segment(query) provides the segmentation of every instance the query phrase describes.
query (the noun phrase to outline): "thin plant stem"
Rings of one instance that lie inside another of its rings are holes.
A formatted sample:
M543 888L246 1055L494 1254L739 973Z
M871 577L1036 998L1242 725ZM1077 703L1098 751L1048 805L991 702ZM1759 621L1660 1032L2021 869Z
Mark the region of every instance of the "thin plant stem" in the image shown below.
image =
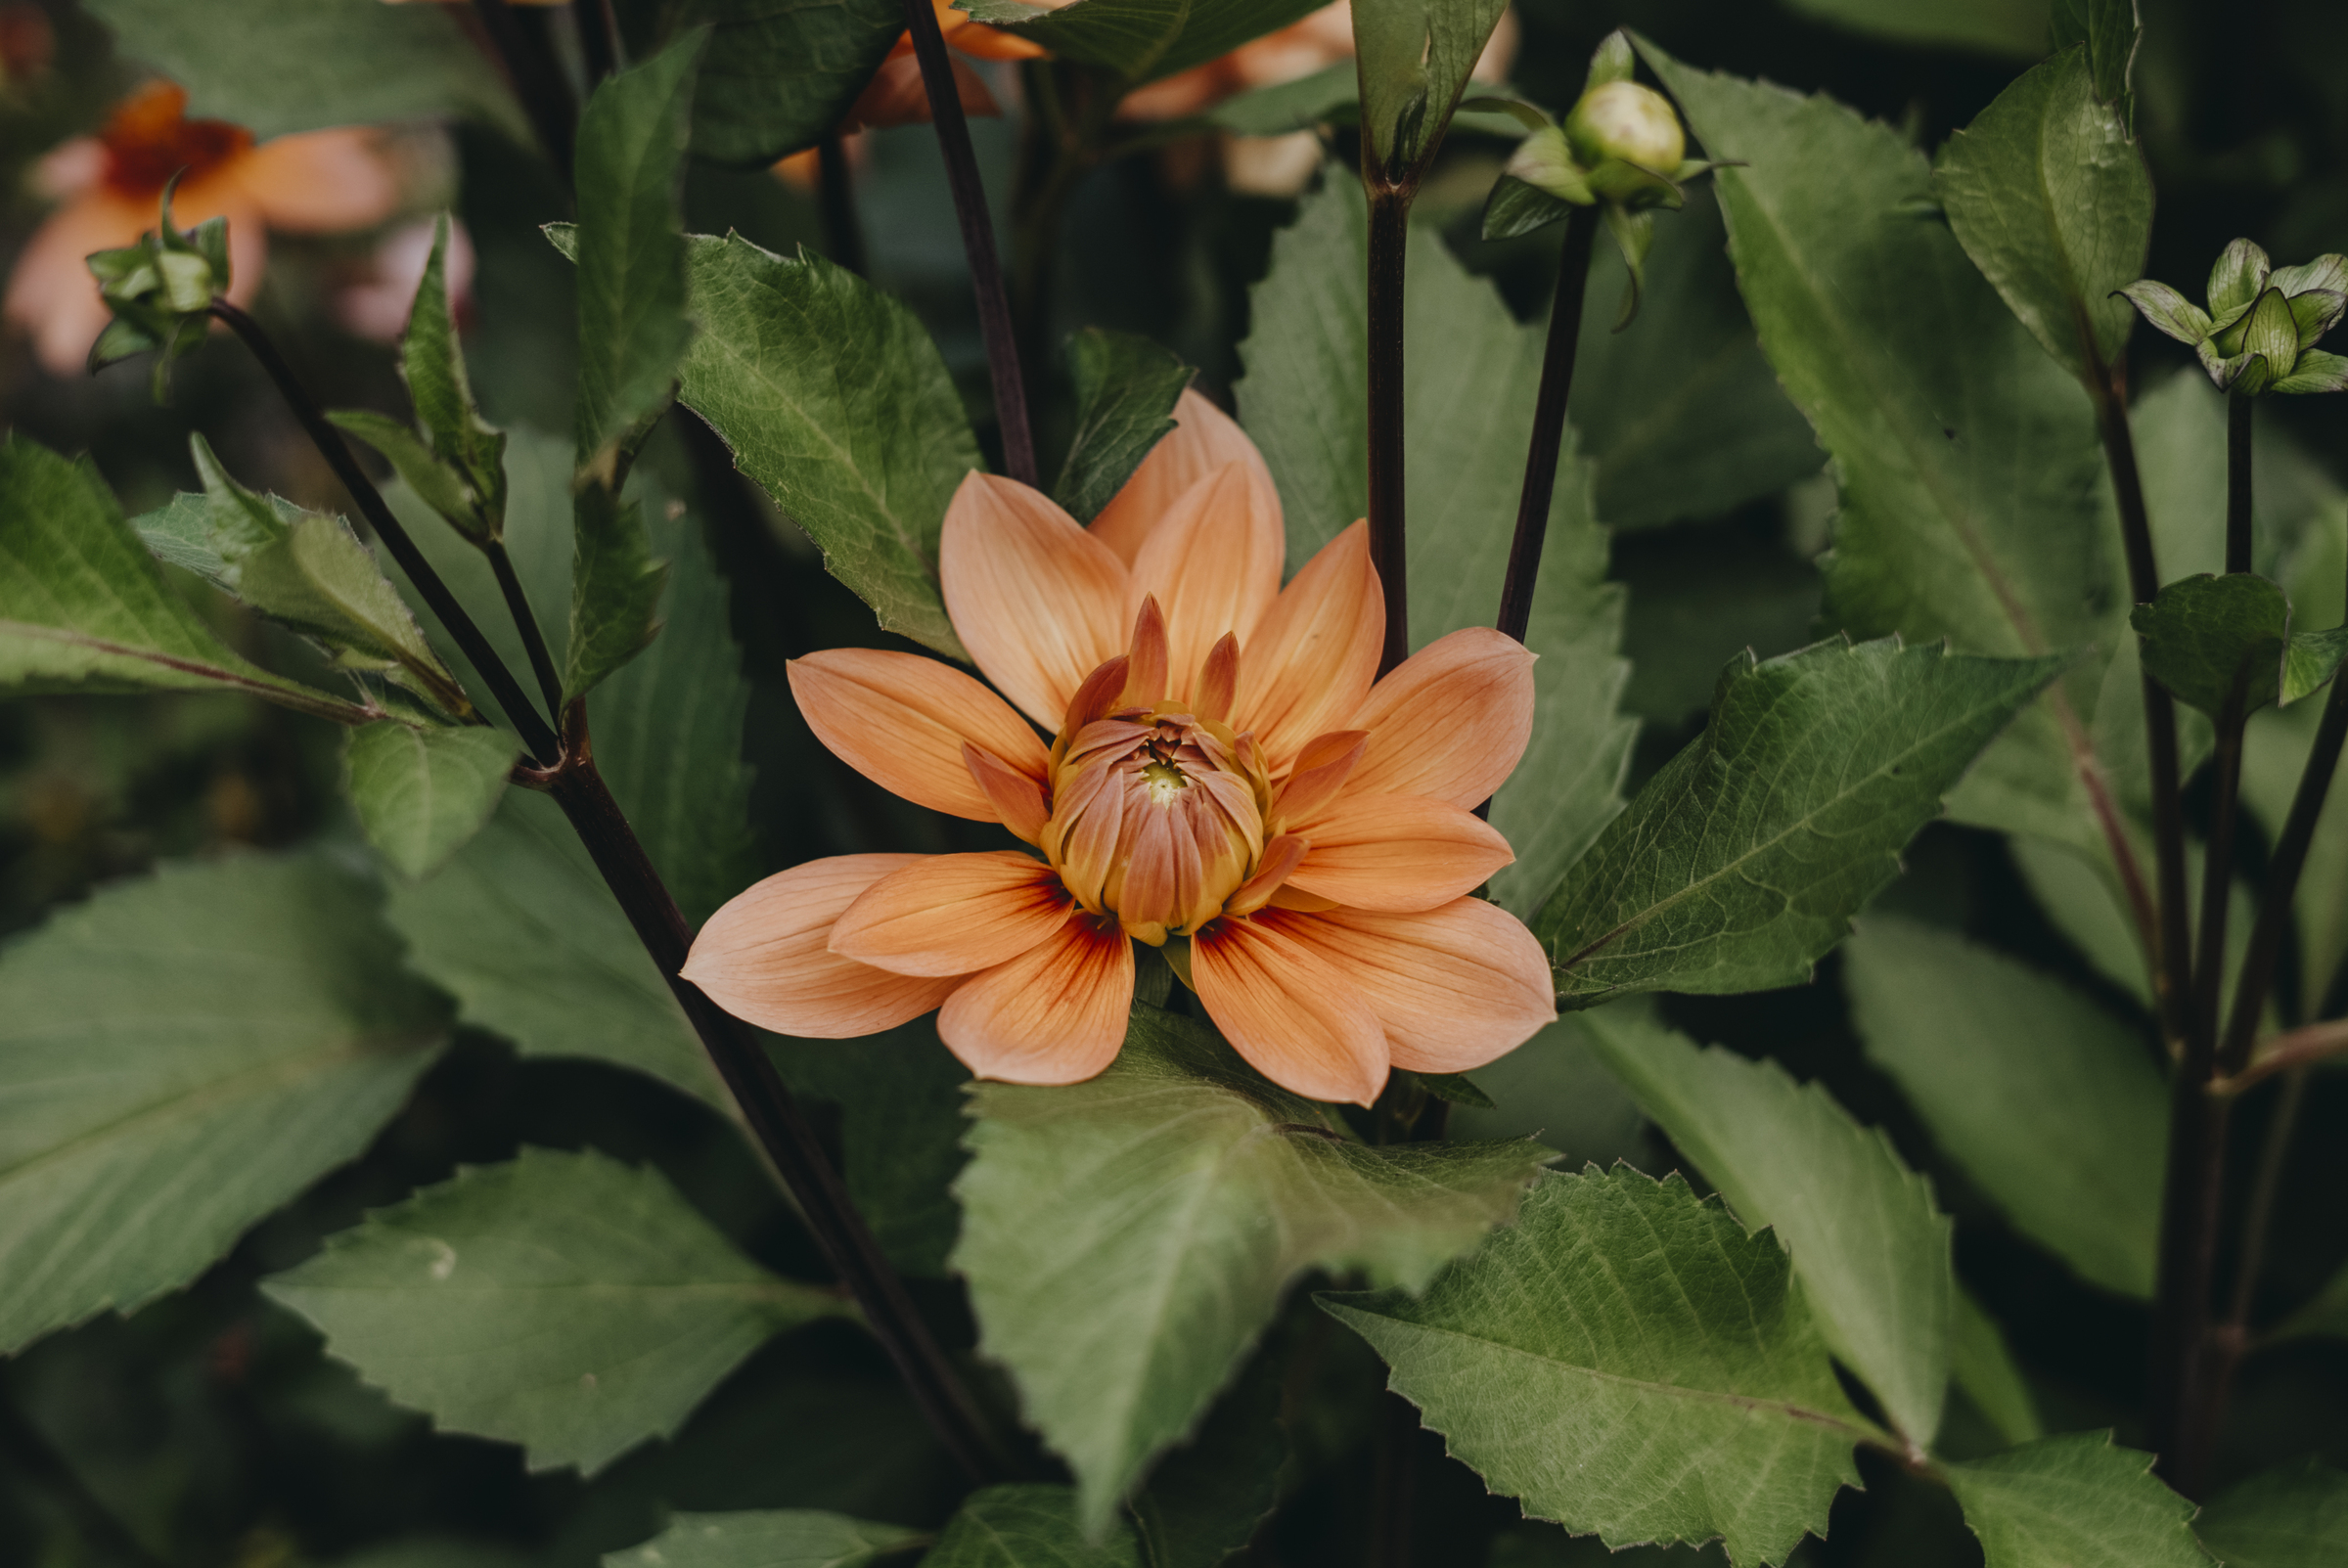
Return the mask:
M852 172L840 135L836 130L827 133L818 144L818 198L826 253L835 264L859 276L869 276L870 266L854 196Z
M1368 400L1368 520L1371 560L1380 578L1384 605L1384 641L1378 672L1381 677L1408 657L1407 532L1405 511L1405 369L1404 303L1410 199L1408 192L1382 187L1371 195L1367 287Z
M2253 570L2253 488L2252 438L2254 399L2239 392L2229 392L2228 464L2228 504L2226 545L2226 568L2228 573L2245 573Z
M563 809L735 1098L758 1144L806 1218L812 1232L951 1457L975 1481L999 1480L1007 1470L977 1406L922 1319L755 1035L681 976L693 934L595 765L583 698L564 708L564 734L558 739L522 697L518 682L403 529L258 324L235 307L216 300L212 312L238 333L271 376L308 434L510 715L532 756L548 760L519 774L522 782L549 793Z
M1524 476L1496 625L1500 631L1522 644L1527 631L1562 445L1591 260L1601 217L1597 205L1576 206L1567 220L1548 333Z
M618 68L619 47L616 23L610 0L573 0L571 9L575 28L580 40L585 72L590 91Z
M1006 293L988 207L957 84L931 0L905 0L904 10L949 180L976 297L982 335L988 361L1008 476L1032 487L1039 479L1013 318Z
M2142 679L2155 844L2156 924L2151 965L2163 1035L2171 1053L2182 1055L2190 1024L2190 936L2179 741L2174 697L2147 673ZM2117 501L2133 598L2137 604L2151 604L2161 584L2126 403L2124 370L2092 361L2087 384L2097 409L2100 431Z
M2242 1240L2231 1305L2225 1320L2214 1329L2209 1357L2208 1389L2203 1399L2202 1421L2213 1430L2223 1421L2229 1403L2234 1376L2250 1343L2249 1322L2287 1153L2304 1102L2309 1072L2303 1065L2290 1072L2271 1115L2249 1202L2242 1218Z
M520 638L550 714L561 714L564 701L563 682L551 656L549 647L502 538L492 537L483 547L502 596Z
M2208 1091L2215 1096L2237 1096L2275 1074L2348 1054L2348 1018L2335 1018L2303 1026L2270 1039L2239 1073L2211 1080Z
M546 154L566 186L570 183L573 165L575 110L550 51L537 46L508 0L473 0L474 10L504 66L518 97Z
M327 421L320 405L301 383L261 326L239 307L215 297L209 312L239 336L275 384L286 403L384 544L479 674L531 756L545 766L560 756L560 741L550 723L536 711L483 634L435 572L352 456L339 432Z

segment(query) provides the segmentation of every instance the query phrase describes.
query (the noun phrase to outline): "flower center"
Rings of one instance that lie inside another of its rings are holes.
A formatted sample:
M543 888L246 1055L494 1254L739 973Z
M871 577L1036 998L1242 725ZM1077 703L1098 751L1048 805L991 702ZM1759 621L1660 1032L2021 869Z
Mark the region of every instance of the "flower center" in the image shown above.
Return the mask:
M156 80L137 90L117 107L99 136L108 154L106 184L120 195L145 199L158 195L174 174L186 169L188 180L196 180L251 148L253 138L248 130L225 121L184 118L187 92L174 84Z

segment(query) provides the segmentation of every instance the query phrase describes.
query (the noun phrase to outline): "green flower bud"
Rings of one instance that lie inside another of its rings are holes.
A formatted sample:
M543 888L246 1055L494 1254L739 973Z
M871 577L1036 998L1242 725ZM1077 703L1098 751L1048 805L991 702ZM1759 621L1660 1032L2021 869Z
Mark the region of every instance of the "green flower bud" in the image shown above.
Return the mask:
M1664 183L1680 168L1685 153L1685 135L1675 109L1663 95L1635 82L1619 80L1603 83L1584 94L1564 122L1563 131L1576 162L1589 171L1589 188L1602 197L1622 202Z
M159 225L131 246L93 254L85 260L113 318L92 348L89 363L91 371L139 353L161 350L154 375L155 395L159 403L165 395L170 363L202 342L209 327L208 309L213 295L227 291L231 269L225 219L217 216L183 234L172 225L171 201L178 182L176 175L162 193Z
M2235 240L2220 257L2209 279L2207 311L2189 302L2172 288L2145 279L2120 291L2158 331L2194 348L2207 374L2220 388L2247 395L2275 392L2302 394L2348 390L2348 359L2313 346L2348 314L2348 257L2328 253L2299 267L2273 268L2265 251L2248 240Z

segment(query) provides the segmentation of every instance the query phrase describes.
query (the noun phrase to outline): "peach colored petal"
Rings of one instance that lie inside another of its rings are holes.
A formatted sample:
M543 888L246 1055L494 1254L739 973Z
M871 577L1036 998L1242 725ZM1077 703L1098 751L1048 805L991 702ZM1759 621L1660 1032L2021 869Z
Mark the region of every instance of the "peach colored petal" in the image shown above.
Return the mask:
M1473 889L1514 858L1503 836L1466 809L1430 797L1403 795L1345 796L1310 823L1288 825L1313 846L1289 879L1289 885L1356 908L1402 913L1431 910Z
M1117 708L1130 685L1130 655L1121 654L1093 670L1068 701L1059 733L1060 738L1071 740L1087 726L1105 717Z
M925 857L871 885L835 922L829 948L835 954L897 973L913 975L965 975L1007 963L1055 934L1073 904L1052 869L1016 851L999 851Z
M1372 734L1366 757L1348 784L1352 792L1422 794L1470 808L1491 797L1516 765L1529 741L1535 712L1534 654L1494 628L1473 627L1455 632L1422 649L1379 680L1352 722Z
M883 970L832 954L828 947L835 919L875 882L926 857L876 853L817 860L763 879L725 905L700 928L682 973L728 1012L765 1029L805 1038L849 1038L889 1028L937 1008L960 981L955 977L912 977Z
M1272 901L1310 847L1308 841L1295 835L1282 834L1267 842L1254 873L1225 900L1224 913L1233 917L1249 916Z
M978 1076L1016 1083L1053 1085L1075 1083L1098 1074L1118 1054L1133 998L1135 967L1131 942L1113 921L1080 914L1069 917L1057 935L1008 963L965 980L939 1012L938 1033L949 1049Z
M958 489L942 525L939 553L941 586L949 617L980 670L1018 707L1044 726L1058 725L1084 679L1106 661L1125 652L1132 624L1125 566L1043 494L1012 480L972 471Z
M1363 757L1369 737L1365 730L1336 731L1313 739L1301 748L1289 776L1273 802L1272 818L1287 823L1309 819L1333 800Z
M1121 704L1149 708L1168 695L1169 670L1169 646L1166 622L1155 595L1143 596L1136 616Z
M1317 1099L1371 1104L1388 1074L1388 1046L1379 1018L1342 971L1287 934L1249 918L1216 920L1193 940L1191 964L1198 999L1236 1050L1268 1078L1294 1092Z
M820 651L787 663L787 675L800 710L821 742L868 778L914 803L971 820L998 821L997 808L971 774L961 749L966 742L981 748L1016 772L1039 782L1045 777L1046 751L1040 739L1010 706L976 681L931 658L889 650L841 649Z
M1261 474L1266 488L1271 489L1270 472L1256 447L1231 418L1196 389L1185 389L1172 413L1177 427L1162 438L1090 525L1092 533L1128 564L1136 562L1145 541L1179 499L1197 483L1230 462L1242 462ZM1277 494L1273 494L1275 533L1279 525Z
M282 136L260 144L227 168L273 228L292 233L335 233L373 228L388 220L398 208L403 195L396 167L384 154L380 134L368 128L338 128Z
M1280 506L1269 475L1260 463L1233 461L1207 473L1175 500L1145 541L1132 564L1133 594L1153 596L1165 609L1171 677L1169 695L1185 701L1197 684L1210 650L1226 634L1236 634L1243 647L1251 640L1264 613L1278 598L1285 547Z
M1346 908L1320 915L1268 911L1257 921L1298 940L1342 972L1383 1021L1394 1066L1416 1071L1453 1073L1480 1066L1514 1049L1556 1018L1554 986L1547 954L1523 924L1496 906L1476 898L1462 898L1421 914L1385 914Z
M1227 719L1236 695L1239 674L1239 644L1235 635L1227 634L1209 650L1192 696L1192 708L1197 717L1222 723Z
M1044 47L1020 35L976 22L967 12L953 10L946 0L932 0L946 41L956 50L975 58L1002 61L1013 61L1043 58L1049 53Z
M1358 521L1320 550L1286 587L1259 624L1255 639L1242 649L1242 678L1232 725L1255 733L1274 774L1283 773L1308 739L1345 726L1372 690L1384 637L1384 609L1377 571L1370 561L1367 523Z
M1001 823L1017 837L1032 844L1038 842L1050 816L1041 782L1015 770L990 753L966 741L963 746L964 762Z

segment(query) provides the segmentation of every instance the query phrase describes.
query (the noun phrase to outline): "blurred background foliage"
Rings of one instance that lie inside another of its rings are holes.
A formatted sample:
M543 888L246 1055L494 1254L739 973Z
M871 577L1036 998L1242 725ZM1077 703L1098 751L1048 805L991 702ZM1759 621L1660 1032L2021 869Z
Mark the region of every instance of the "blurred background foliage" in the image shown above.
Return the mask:
M489 1037L465 1037L365 1157L262 1228L185 1294L49 1337L0 1368L0 1564L579 1565L651 1535L666 1509L813 1506L924 1525L951 1508L953 1479L874 1348L837 1323L784 1336L733 1374L673 1442L645 1447L594 1478L525 1472L514 1448L435 1433L320 1355L316 1337L253 1287L372 1207L525 1142L653 1161L756 1257L788 1273L820 1274L804 1236L710 1110L609 1066L531 1058ZM1740 648L1779 653L1811 638L1833 499L1817 452L1752 348L1708 195L1661 225L1648 309L1619 337L1607 335L1620 265L1602 256L1574 411L1628 600L1629 708L1643 721L1634 784L1695 732L1719 665ZM352 845L330 728L232 696L0 701L0 933L160 860L308 841ZM2160 202L2147 275L2190 284L2237 234L2286 261L2348 246L2348 9L2334 0L2144 0L2136 114ZM402 209L382 227L341 237L278 237L257 307L326 403L405 412L377 301L403 228L445 203L459 215L475 258L463 317L475 388L491 421L560 433L570 422L571 270L533 230L564 212L560 186L502 130L462 122L398 133ZM1628 23L1688 63L1829 93L1933 150L2044 49L2045 0L1518 0L1517 87L1561 111L1603 33ZM832 852L949 848L961 829L882 795L815 747L788 700L782 661L810 649L887 640L680 410L645 460L708 531L755 694L745 736L762 870ZM1752 997L1663 1000L1679 1027L1823 1079L1861 1119L1888 1127L1959 1219L1959 1272L2006 1324L2053 1430L2125 1423L2140 1394L2144 1309L2092 1290L2017 1236L1933 1149L1889 1083L1863 1062L1831 960L1812 987ZM1196 140L1108 162L1076 187L1053 265L1048 341L1088 325L1147 334L1201 367L1200 386L1228 404L1254 283L1293 202L1236 191ZM0 425L95 461L132 512L195 485L186 437L200 430L246 480L320 508L349 505L248 359L215 343L181 365L169 406L152 404L143 366L58 378L15 333L0 344ZM1272 1345L1286 1384L1291 1500L1254 1550L1258 1563L1362 1561L1376 1425L1368 1351L1300 1306ZM48 212L41 170L152 71L68 0L0 4L0 258L13 257ZM922 313L978 416L986 378L953 212L929 129L870 131L856 148L855 202L872 276ZM2108 993L2114 988L2042 915L1999 837L1943 824L1926 830L1887 902ZM1505 1109L1460 1116L1463 1136L1538 1132L1569 1156L1664 1169L1670 1153L1572 1040L1478 1074ZM2348 1346L2310 1338L2254 1360L2236 1395L2219 1480L2312 1452L2348 1464ZM2284 1186L2264 1317L2307 1299L2348 1255L2337 1199L2348 1174L2348 1088L2320 1075ZM1978 1563L1948 1498L1862 1456L1870 1490L1841 1496L1830 1541L1804 1546L1804 1564ZM1484 245L1475 218L1509 145L1465 132L1450 142L1417 210L1527 319L1544 310L1559 232ZM1417 1561L1530 1565L1601 1560L1596 1545L1521 1524L1425 1434ZM767 172L696 167L687 221L783 250L826 243L816 199ZM1695 353L1743 399L1760 434L1708 466L1648 448L1671 404L1623 389L1691 378ZM2261 415L2310 457L2302 484L2336 510L2348 466L2333 399L2270 399ZM1007 203L1019 154L1016 121L979 120L976 146L998 201ZM936 1094L901 1114L952 1120L959 1068L922 1040L865 1046L935 1063ZM1064 371L1037 367L1046 472L1069 419ZM2181 347L2140 331L2131 369L2140 390L2188 366ZM796 1074L813 1094L847 1101L850 1060L811 1050ZM239 623L247 653L291 668L303 650ZM654 35L656 4L619 5L633 42ZM950 1314L949 1286L919 1282Z

